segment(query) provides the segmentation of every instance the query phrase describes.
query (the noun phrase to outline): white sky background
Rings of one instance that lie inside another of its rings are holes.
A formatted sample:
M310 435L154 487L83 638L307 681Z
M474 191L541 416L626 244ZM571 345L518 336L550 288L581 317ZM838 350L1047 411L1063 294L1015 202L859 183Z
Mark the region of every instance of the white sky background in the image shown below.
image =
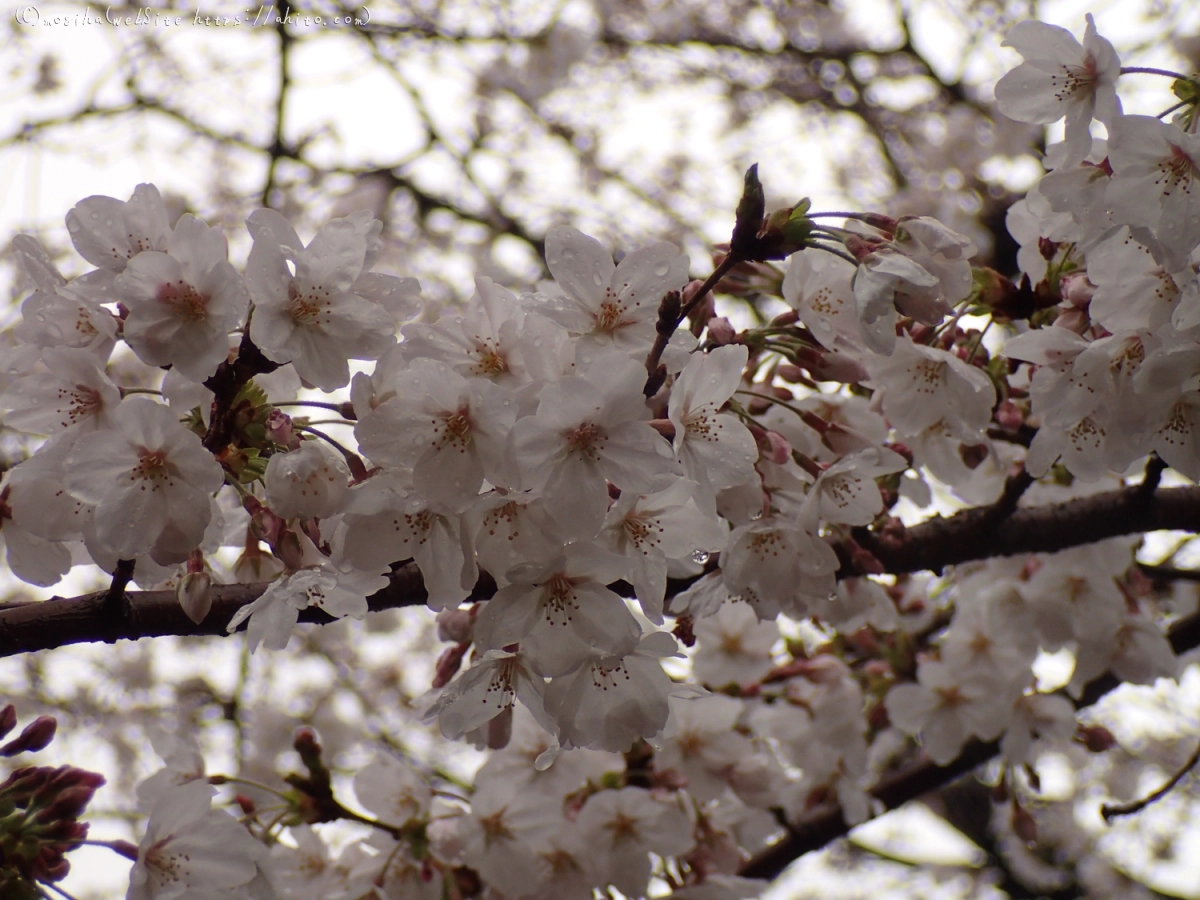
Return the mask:
M202 119L220 129L241 130L252 144L267 144L271 124L255 111L271 108L276 90L277 36L271 28L82 24L26 27L21 36L40 51L57 56L63 90L35 97L28 71L14 85L4 51L19 6L8 1L0 38L0 77L10 81L0 98L0 134L12 133L23 122L72 113L89 84L107 84L93 99L97 105L122 102L121 84L102 78L138 29L154 28L184 69L182 79L216 66L248 66L253 75L238 80L236 93L222 86L204 99ZM37 233L53 246L69 246L62 216L81 198L97 193L127 199L136 184L146 181L196 202L201 194L196 175L210 171L209 146L161 117L141 116L121 123L97 122L28 144L0 147L0 241L21 230ZM390 162L417 148L418 115L405 91L368 57L360 42L330 36L294 47L292 70L295 81L286 125L289 136L314 133L313 159L352 165ZM612 123L602 154L609 163L662 152L678 139L715 163L749 154L760 161L762 178L780 204L810 194L816 209L853 207L855 201L833 190L832 156L838 154L838 123L817 140L807 132L802 169L795 167L796 134L814 126L775 109L754 124L751 147L722 140L719 122L708 119L696 89L681 88L670 94L628 98L622 118ZM1122 49L1149 34L1137 14L1142 0L1110 0L1106 4L1059 0L1044 5L1042 18L1082 34L1084 11L1095 10L1099 29ZM918 7L913 39L942 74L956 75L960 68L958 49L967 38L955 15L939 2L924 2ZM129 866L105 850L84 848L72 854L74 870L64 887L80 894L99 887L119 897ZM456 129L456 99L472 82L451 69L434 70L427 61L414 60L409 73L452 134ZM695 208L704 232L713 242L728 237L729 215L711 209L732 209L741 184L724 182L696 186L705 193ZM889 29L889 5L879 0L843 0L851 20L885 47L898 43ZM999 47L999 36L986 35L964 76L968 83L988 83L1020 57ZM260 155L245 154L224 165L225 189L239 195L257 195L265 174ZM1127 112L1156 113L1172 101L1162 80L1147 78L1121 86ZM566 166L547 148L538 168L547 191L571 191L574 186ZM781 881L768 895L777 900L793 895L799 883L821 883L819 856L814 855L799 865L796 878ZM1158 46L1124 62L1172 68L1182 63L1169 48ZM91 588L92 573L81 571L51 591L28 591L36 595L68 594ZM474 272L459 262L449 275L461 300L469 296ZM78 5L35 4L41 20L80 15ZM199 664L215 669L215 661L172 652L165 644L161 660L172 656L180 670ZM249 241L228 222L234 264L243 263ZM205 14L245 14L243 5L227 3L203 4ZM691 248L694 274L705 274L704 247ZM900 828L932 834L933 823L911 818ZM587 2L572 0L566 6L583 22L589 15ZM89 677L86 653L73 673L63 672L64 679ZM76 762L87 760L86 736L75 736ZM0 296L7 294L12 272L0 266ZM879 834L898 827L890 817L869 827ZM956 860L951 838L935 838L938 847ZM69 277L85 270L86 263L77 258L65 268ZM1011 178L1027 180L1036 170L1016 168ZM10 325L16 310L0 311L0 325ZM383 4L370 7L378 22L387 20ZM427 165L423 177L437 183L437 166ZM104 5L92 5L90 16L100 18ZM572 224L588 230L586 217ZM1200 29L1200 3L1193 22ZM12 678L11 664L0 675ZM486 162L480 177L487 184Z

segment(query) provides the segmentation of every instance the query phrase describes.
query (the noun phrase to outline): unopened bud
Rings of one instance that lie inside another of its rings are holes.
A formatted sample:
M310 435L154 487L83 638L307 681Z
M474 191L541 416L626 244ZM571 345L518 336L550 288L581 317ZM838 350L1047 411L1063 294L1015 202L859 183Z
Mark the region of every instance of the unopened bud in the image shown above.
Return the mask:
M256 804L253 798L241 793L234 795L234 799L245 815L250 816L254 815L256 811Z
M277 516L269 509L262 505L254 498L247 496L242 503L250 514L249 533L256 539L265 541L274 548L285 526L284 520Z
M1082 744L1090 751L1096 753L1105 752L1117 744L1116 738L1109 729L1101 725L1082 725L1077 729L1075 740Z
M1085 273L1073 273L1062 278L1060 282L1060 291L1065 301L1072 307L1079 309L1087 309L1097 289L1096 285L1092 284Z
M0 756L11 757L24 752L35 752L45 748L52 741L56 731L57 721L53 716L40 716L27 726L17 738L0 747Z
M435 690L443 687L451 681L461 668L462 661L471 644L467 642L463 642L450 647L443 651L436 663L434 675L431 686Z
M176 595L184 612L192 622L198 625L205 619L212 605L211 576L206 572L187 572L179 581L176 588Z
M776 375L783 380L794 384L803 383L809 380L802 369L800 367L790 363L785 363L778 366L776 370Z
M731 343L735 340L737 331L727 317L715 317L708 320L707 325L709 338L713 343L723 346Z
M474 615L471 609L446 609L438 613L435 620L437 625L439 641L461 643L472 640L473 631Z
M1070 307L1059 313L1053 324L1057 327L1065 328L1078 334L1082 334L1089 328L1091 323L1087 311L1075 307Z
M120 839L116 839L108 842L109 848L128 859L135 861L138 859L139 851L138 846L128 841Z
M51 804L39 811L35 818L38 823L46 823L57 819L66 820L76 819L83 813L95 792L95 788L89 785L79 784L60 792Z
M1036 844L1038 831L1036 821L1030 813L1024 807L1014 803L1012 812L1011 823L1013 830L1017 837L1027 844Z
M274 407L269 413L265 425L265 433L267 438L274 443L291 448L291 445L297 440L291 416Z
M762 458L776 464L781 465L791 459L792 449L787 440L781 435L776 432L751 425L750 430L755 439Z
M9 704L0 710L0 738L4 737L15 728L18 720L14 705Z
M1004 400L997 408L995 414L996 421L1002 428L1012 431L1017 431L1024 423L1024 416L1018 407L1010 400Z
M274 546L277 555L289 571L296 571L303 568L303 558L304 554L299 537L296 533L286 529L280 535L278 540Z
M787 310L774 317L769 324L773 327L784 327L796 324L799 320L799 312L795 310Z
M859 383L868 379L870 374L862 363L850 356L837 351L824 351L813 348L807 348L800 354L800 360L817 381L833 381L849 384Z

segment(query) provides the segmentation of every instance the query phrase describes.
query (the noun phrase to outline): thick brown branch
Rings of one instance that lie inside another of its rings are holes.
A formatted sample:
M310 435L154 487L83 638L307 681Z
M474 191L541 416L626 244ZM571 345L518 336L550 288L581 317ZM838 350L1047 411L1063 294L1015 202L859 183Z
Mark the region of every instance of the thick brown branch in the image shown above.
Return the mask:
M1200 531L1200 487L1183 487L1144 492L1139 484L1047 506L1021 508L999 521L992 506L970 509L946 518L938 517L905 530L899 539L880 535L865 529L855 529L854 538L882 563L885 572L898 574L929 570L940 572L944 567L973 560L1035 552L1053 552L1113 537L1165 529ZM847 557L839 574L843 577L862 574Z
M0 609L0 657L52 648L75 643L100 641L110 643L120 640L170 635L224 635L229 621L238 609L262 595L268 583L214 585L212 609L202 623L196 625L184 613L174 591L124 591L127 604L126 615L121 618L111 616L108 589L73 598L59 598ZM399 566L391 575L389 585L368 598L369 610L376 611L426 603L427 595L420 573L414 563ZM331 617L316 607L301 611L300 621L322 623L333 621ZM485 599L495 592L495 584L486 576L477 585L471 599Z
M937 518L906 530L901 540L892 540L861 529L855 536L890 573L909 573L928 569L938 571L949 565L991 557L1036 552L1052 552L1116 536L1165 529L1200 531L1200 487L1161 489L1148 496L1136 486L1047 506L1018 509L998 522L997 506L969 510L947 518ZM81 642L118 640L168 635L221 634L236 609L260 596L267 584L214 586L214 607L205 622L198 626L188 621L172 592L126 592L130 612L121 623L104 614L107 592L0 609L0 657ZM427 596L417 568L410 563L392 574L392 585L370 598L372 610L423 604ZM846 548L837 546L842 563L839 578L863 575ZM495 589L487 576L476 587L473 598L486 599ZM301 621L329 621L319 610L309 610ZM672 594L687 585L685 581L671 584ZM1200 621L1190 626L1200 633Z

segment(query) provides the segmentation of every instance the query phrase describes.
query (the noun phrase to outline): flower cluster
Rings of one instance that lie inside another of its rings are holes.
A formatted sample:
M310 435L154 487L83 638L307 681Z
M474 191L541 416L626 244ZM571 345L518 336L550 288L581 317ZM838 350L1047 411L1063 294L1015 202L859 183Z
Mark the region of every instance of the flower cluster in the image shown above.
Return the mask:
M1120 61L1089 19L1084 42L1040 22L1019 23L1008 40L1027 60L996 85L1001 112L1034 124L1066 116L1066 141L1048 155L1049 173L1009 215L1024 271L1021 281L972 265L974 242L930 217L811 213L807 202L766 216L753 168L731 240L707 282L689 281L692 263L675 245L660 241L621 257L577 229L558 225L545 236L550 281L520 292L481 276L463 308L421 311L416 281L380 273L383 225L365 212L328 222L306 244L278 212L258 209L246 222L253 245L242 273L229 262L224 235L188 214L172 224L156 188L141 184L128 201L91 196L66 216L76 251L96 269L67 282L39 242L20 235L13 251L35 290L24 302L1 404L7 426L46 440L6 477L0 516L10 568L31 584L52 585L76 563L132 573L140 586L174 586L189 618L203 621L214 582L270 582L227 625L246 628L250 647L285 648L304 609L358 619L401 562L414 562L448 643L421 711L446 736L493 750L469 798L437 798L411 769L385 758L359 771L354 787L378 834L333 858L312 824L350 815L310 778L290 781L311 803L297 808L290 847L218 810L194 747L162 743L167 769L143 786L149 822L134 870L130 897L175 897L185 888L235 898L456 896L469 874L501 898L590 897L598 887L642 897L655 877L682 897L741 898L759 889L736 876L742 861L778 834L778 820L835 796L850 823L872 815L868 791L909 734L938 765L953 761L969 738L1000 739L1009 764L1029 764L1037 742L1068 741L1076 730L1069 700L1040 690L1033 669L1040 652L1072 651L1071 694L1107 671L1134 683L1175 674L1175 660L1126 540L922 578L887 577L868 540L904 540L896 504L922 509L942 485L964 502L1012 512L1012 484L1046 478L1023 498L1087 491L1150 455L1190 479L1200 478L1200 141L1194 102L1173 122L1123 114L1115 93ZM792 311L739 332L706 296L775 293ZM338 441L282 408L310 403L337 411L346 432ZM324 773L314 739L296 747L312 773ZM1093 116L1109 128L1108 143L1090 138ZM224 546L242 554L229 569L217 559ZM695 684L679 674L687 646Z

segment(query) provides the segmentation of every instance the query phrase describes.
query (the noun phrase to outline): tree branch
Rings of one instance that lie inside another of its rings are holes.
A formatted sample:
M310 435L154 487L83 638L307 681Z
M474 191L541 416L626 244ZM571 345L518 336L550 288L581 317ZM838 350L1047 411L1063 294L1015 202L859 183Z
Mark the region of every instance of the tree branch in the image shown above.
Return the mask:
M184 636L225 635L228 622L239 608L257 599L270 584L264 583L215 585L211 588L213 600L209 615L199 624L193 623L184 613L174 591L124 591L128 613L122 618L112 617L108 589L72 598L53 598L46 601L21 604L0 609L0 658L82 642L114 642L118 640L173 635ZM367 598L371 612L426 603L427 595L418 567L412 562L397 567L389 577L389 585ZM336 620L316 607L300 611L300 622L328 623ZM497 590L489 576L480 580L469 600L487 599Z
M883 564L883 572L897 574L933 570L968 561L1024 553L1053 552L1117 536L1165 529L1200 530L1200 487L1164 488L1148 494L1138 485L1052 505L1018 509L1000 520L999 506L1008 507L1022 480L1018 477L997 505L964 511L948 518L939 517L905 530L898 540L859 528L854 538ZM183 613L173 591L127 592L128 614L120 623L105 613L108 590L69 599L60 598L0 609L0 657L76 643L172 635L224 635L226 624L238 608L262 595L267 583L249 585L216 585L212 610L202 625L195 625ZM419 571L412 562L394 570L389 587L368 598L372 610L424 604L427 596ZM838 578L866 575L843 543L834 546L842 563ZM487 575L476 586L471 599L487 599L496 587ZM328 622L330 618L316 609L301 614L301 622ZM669 584L671 596L688 585L687 580ZM1200 622L1196 621L1197 639L1191 646L1200 645Z
M887 573L901 574L927 570L939 572L946 566L974 560L1036 552L1053 552L1118 536L1167 529L1200 530L1200 486L1144 491L1142 485L1132 485L1121 489L1044 506L1021 508L999 521L993 506L967 510L946 518L939 516L908 529L898 538L863 529L855 529L853 538L879 560ZM845 554L839 577L865 575Z

